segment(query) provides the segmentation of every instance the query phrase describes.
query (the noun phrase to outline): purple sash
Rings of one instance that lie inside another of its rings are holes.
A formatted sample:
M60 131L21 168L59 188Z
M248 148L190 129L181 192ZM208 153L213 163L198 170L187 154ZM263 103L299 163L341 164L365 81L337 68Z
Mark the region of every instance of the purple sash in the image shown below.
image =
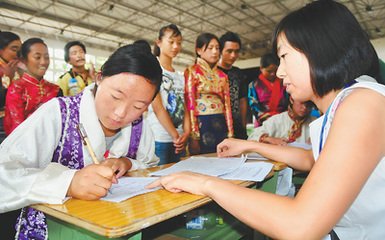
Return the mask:
M77 126L79 123L79 116L80 102L82 97L82 93L75 96L57 98L59 102L62 119L62 127L61 138L57 147L54 152L52 162L57 162L72 169L80 169L84 167L84 163L81 136L77 130ZM48 232L45 214L30 207L24 207L21 212L16 224L16 239L23 240L35 239L38 240L48 239ZM132 123L132 130L127 157L135 159L139 145L142 132L143 118L141 117Z

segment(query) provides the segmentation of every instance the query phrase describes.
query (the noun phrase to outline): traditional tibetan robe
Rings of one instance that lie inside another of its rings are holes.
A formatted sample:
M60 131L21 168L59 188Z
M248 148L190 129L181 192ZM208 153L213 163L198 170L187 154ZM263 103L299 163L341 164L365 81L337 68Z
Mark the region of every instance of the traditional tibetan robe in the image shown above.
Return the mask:
M12 82L7 91L5 108L4 127L5 133L8 135L19 125L37 109L40 105L57 96L60 88L58 86L43 79L39 80L26 73L24 73L22 77L18 80Z
M230 99L230 95L229 82L226 74L215 66L212 69L205 60L198 58L196 64L186 69L185 74L185 99L188 111L190 112L191 128L191 132L192 138L200 141L201 153L216 152L216 145L227 137L233 137L233 123Z

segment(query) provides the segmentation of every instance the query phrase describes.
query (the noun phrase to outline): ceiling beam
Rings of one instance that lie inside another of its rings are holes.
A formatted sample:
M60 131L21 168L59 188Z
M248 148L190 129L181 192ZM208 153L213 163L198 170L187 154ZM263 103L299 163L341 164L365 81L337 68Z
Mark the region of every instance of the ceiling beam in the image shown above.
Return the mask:
M71 19L58 16L47 13L40 13L39 17L48 19L49 20L58 22L66 24L72 24L75 26L83 28L92 30L93 31L97 31L101 28L98 26L92 25L79 22L73 23L73 20ZM32 9L31 9L17 5L15 5L3 2L0 2L0 8L8 9L9 10L24 13L29 15L33 15L37 12ZM128 34L126 34L112 30L110 31L110 35L121 36L122 38L135 39L135 36ZM53 26L52 26L52 28L58 28Z
M66 42L73 41L73 39L71 38L65 37L64 35L52 34L48 34L32 30L27 30L20 27L16 27L5 25L0 23L0 26L2 30L6 29L10 31L14 31L22 33L23 32L31 36L42 38L44 41L44 38L55 39L60 40L58 41ZM111 52L111 53L117 49L115 48L104 45L89 42L85 40L86 41L81 41L88 47L89 47L106 51Z
M100 12L94 12L94 14L105 17L106 18L111 19L115 21L114 23L123 22L121 23L132 25L140 29L145 29L150 31L155 32L159 31L159 29L150 28L150 27L139 24L134 23L111 15L104 14L99 11ZM132 5L125 4L120 1L109 1L109 4L117 4L117 5L134 11L143 13L150 16L151 15L147 10L143 10ZM77 6L75 6L59 0L60 1L55 1L58 3L68 7L82 10L86 12L90 10L88 9ZM100 28L94 31L99 32L104 32L110 34L119 36L123 34L120 31L119 34L115 33L111 33L111 30L106 31L104 30L108 28ZM195 54L191 51L185 50L182 49L182 53L184 53L188 55L192 56ZM150 39L145 37L141 38L149 42L154 42L155 39ZM138 40L136 35L132 35L130 34L132 40L133 39ZM165 21L169 22L168 20Z

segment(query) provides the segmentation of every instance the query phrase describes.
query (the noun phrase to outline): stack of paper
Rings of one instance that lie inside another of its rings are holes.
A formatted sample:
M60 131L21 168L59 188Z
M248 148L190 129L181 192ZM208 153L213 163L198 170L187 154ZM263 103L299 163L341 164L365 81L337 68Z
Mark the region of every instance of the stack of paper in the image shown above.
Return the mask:
M271 170L274 164L266 162L245 162L247 157L229 158L205 157L199 157L195 156L179 162L168 168L152 173L151 176L162 176L182 171L188 171L215 176L225 179L234 180L257 181L263 181L267 175ZM160 188L150 189L145 189L146 186L157 179L157 177L122 177L117 184L113 184L109 191L108 195L101 199L106 201L119 202L138 195L157 190Z
M151 173L152 176L159 176L170 175L168 174L184 171L189 171L208 175L213 176L219 176L233 171L240 167L246 161L246 157L230 158L206 157L193 156L185 160L179 162L175 164L168 168L155 172Z
M114 202L119 202L138 195L158 190L159 188L147 189L146 186L154 181L159 178L153 177L123 177L119 179L117 184L113 184L108 193L105 197L101 198L101 200L109 201Z
M263 162L251 162L245 163L246 157L243 156L238 158L229 158L207 157L191 157L185 160L179 162L168 168L155 172L150 175L155 176L162 176L167 175L173 173L184 171L188 171L220 177L225 179L238 180L258 181L262 181L271 170L273 166L273 163Z

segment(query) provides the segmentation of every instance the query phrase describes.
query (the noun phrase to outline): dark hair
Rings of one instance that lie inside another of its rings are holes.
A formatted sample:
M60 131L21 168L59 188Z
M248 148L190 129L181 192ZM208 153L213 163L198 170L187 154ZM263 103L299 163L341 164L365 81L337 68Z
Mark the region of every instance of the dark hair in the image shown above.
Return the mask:
M164 35L165 35L166 31L171 31L172 33L172 35L170 36L175 37L182 36L182 35L178 27L174 24L168 24L170 25L163 26L159 31L158 40L161 40ZM156 45L158 44L154 44L154 48L153 53L155 56L159 56L160 54L160 48Z
M20 40L20 37L16 34L12 32L2 31L0 33L0 49L5 49L11 42L16 40Z
M231 42L235 42L239 44L240 50L242 46L240 37L239 36L239 35L233 32L228 31L219 38L220 49L221 53L224 48L225 44L227 41Z
M68 64L69 58L69 51L71 47L76 46L80 46L83 50L85 54L86 52L86 48L84 44L82 42L78 41L73 41L69 42L65 45L64 50L64 59Z
M313 2L298 10L291 13L282 19L275 29L273 37L273 50L277 53L277 38L283 33L291 46L304 54L307 58L309 62L311 83L314 92L320 97L324 96L331 91L341 89L359 76L366 74L375 78L380 82L379 74L378 57L367 35L361 28L358 22L346 6L330 0L322 0Z
M19 54L19 58L26 60L27 60L28 52L29 54L30 50L31 46L35 44L40 43L46 46L47 48L47 46L43 40L39 38L30 38L22 43L20 51L18 54Z
M267 53L263 55L260 60L260 67L265 68L273 64L277 66L279 66L280 61L276 54L271 53Z
M134 44L140 45L148 51L151 52L151 47L149 43L145 40L144 39L141 39L134 41L133 45Z
M143 44L131 44L119 48L111 55L101 68L101 73L103 77L107 77L122 73L130 73L134 74L139 75L147 79L152 84L156 86L156 94L153 96L155 97L159 90L162 79L162 70L156 57L145 47L143 47Z
M204 51L206 50L209 44L212 39L216 39L218 42L219 44L219 40L217 36L211 33L202 33L197 37L195 47L196 54L199 58L200 57L196 50L196 49L201 48L205 46Z

